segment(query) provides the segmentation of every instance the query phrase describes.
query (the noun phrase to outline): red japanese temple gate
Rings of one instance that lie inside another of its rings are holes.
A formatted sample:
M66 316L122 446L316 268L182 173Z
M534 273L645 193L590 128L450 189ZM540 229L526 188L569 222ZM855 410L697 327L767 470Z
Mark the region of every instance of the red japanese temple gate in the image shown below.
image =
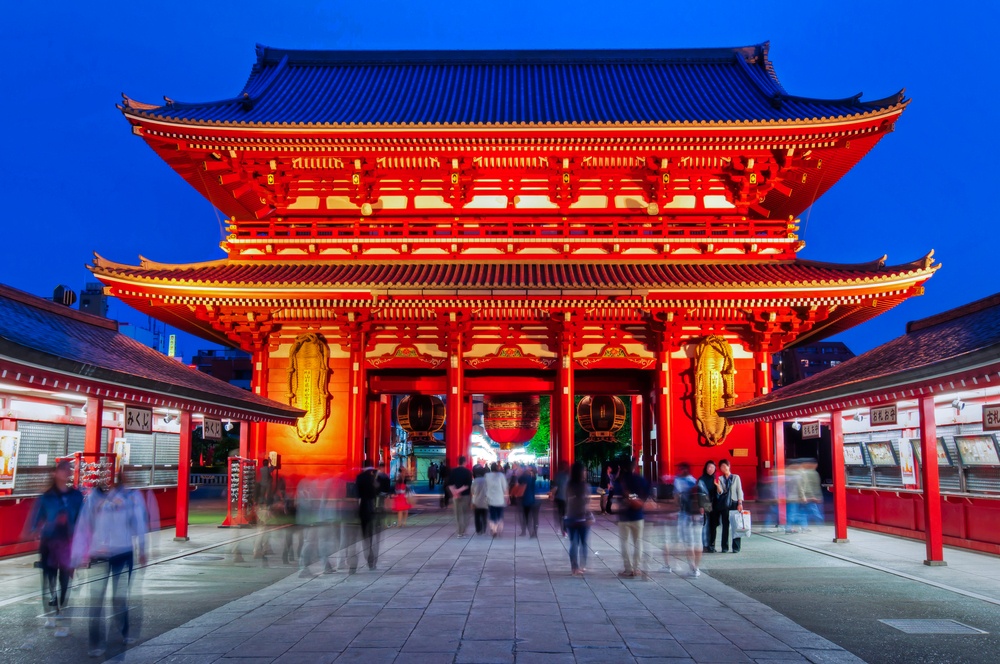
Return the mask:
M730 49L622 51L404 52L289 51L260 47L249 81L237 97L219 102L144 104L125 97L121 109L135 133L230 220L222 260L186 265L115 263L98 257L92 268L111 294L167 323L254 354L253 390L309 411L295 432L260 424L251 433L251 455L280 452L286 478L358 465L389 444L388 394L426 393L447 396L446 448L450 463L469 446L472 394L548 394L553 396L553 462L573 460L574 395L612 394L640 396L645 471L667 473L675 461L727 457L752 486L757 469L771 466L774 448L769 424L731 427L715 410L769 390L769 355L791 344L819 339L861 323L917 294L936 269L929 255L912 263L841 265L799 260L798 217L889 132L908 102L901 93L879 101L807 99L786 94L774 73L764 45Z

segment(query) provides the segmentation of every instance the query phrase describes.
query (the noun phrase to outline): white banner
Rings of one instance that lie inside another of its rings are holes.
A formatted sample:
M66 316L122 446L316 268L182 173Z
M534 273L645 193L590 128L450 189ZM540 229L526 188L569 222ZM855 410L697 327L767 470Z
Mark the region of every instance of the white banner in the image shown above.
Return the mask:
M203 423L203 431L202 436L203 440L221 440L222 436L222 425L221 420L216 419L204 418Z
M0 489L13 489L15 480L20 437L20 432L8 430L0 430Z
M898 439L898 443L899 457L902 481L903 485L913 485L917 484L914 454L911 442L907 439Z

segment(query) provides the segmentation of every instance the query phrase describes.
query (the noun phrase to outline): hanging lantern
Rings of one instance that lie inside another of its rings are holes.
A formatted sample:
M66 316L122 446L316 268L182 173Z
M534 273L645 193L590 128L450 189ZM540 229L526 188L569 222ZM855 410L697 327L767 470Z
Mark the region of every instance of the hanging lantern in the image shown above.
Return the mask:
M399 403L396 410L397 419L401 427L407 432L411 444L429 444L435 442L433 434L441 429L445 423L446 411L445 404L438 396L415 394L404 397Z
M539 426L540 398L536 396L502 395L487 396L484 399L484 427L489 438L500 445L501 449L510 450L513 446L525 444L535 436Z
M623 427L626 416L626 408L623 400L616 396L608 395L599 395L595 396L584 396L577 406L577 419L581 427L590 434L585 442L615 442L615 434Z

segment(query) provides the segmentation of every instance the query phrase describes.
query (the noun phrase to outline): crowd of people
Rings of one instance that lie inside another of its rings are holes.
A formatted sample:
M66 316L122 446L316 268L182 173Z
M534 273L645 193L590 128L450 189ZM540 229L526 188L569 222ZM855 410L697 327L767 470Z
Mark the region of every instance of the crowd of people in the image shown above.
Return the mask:
M428 488L441 490L440 507L454 512L454 537L466 538L471 522L475 536L503 537L506 512L512 512L516 536L538 538L540 507L551 500L558 534L566 539L571 574L587 574L590 531L597 514L616 516L623 578L647 577L650 557L644 551L645 542L653 539L646 525L646 513L655 492L631 458L604 465L596 486L596 510L592 509L593 487L584 464L560 465L548 486L533 465L468 463L460 456L455 466L432 464L427 471ZM68 635L68 624L62 619L74 575L82 568L90 569L90 655L104 655L109 636L103 611L109 585L115 618L111 634L126 644L134 642L136 629L129 615L129 587L136 569L146 563L149 534L158 530L157 504L121 481L83 493L70 485L71 464L61 460L53 469L51 486L36 501L27 526L38 539L46 624L59 637ZM270 465L263 465L254 500L258 533L254 541L254 555L264 566L274 549L281 549L283 564L296 564L302 576L356 571L362 565L377 569L382 532L391 527L404 528L415 504L412 479L404 468L393 478L379 468L367 467L356 473L301 478L293 495ZM656 493L656 527L663 527L663 568L671 572L671 554L686 561L689 576L700 577L703 554L741 551L743 536L750 533L741 478L732 472L729 460L707 461L696 477L688 463L679 464L675 475L662 477ZM766 525L777 528L778 498L787 498L787 531L797 532L822 519L822 491L815 460L792 462L784 475L765 478L759 484L760 499L767 509Z

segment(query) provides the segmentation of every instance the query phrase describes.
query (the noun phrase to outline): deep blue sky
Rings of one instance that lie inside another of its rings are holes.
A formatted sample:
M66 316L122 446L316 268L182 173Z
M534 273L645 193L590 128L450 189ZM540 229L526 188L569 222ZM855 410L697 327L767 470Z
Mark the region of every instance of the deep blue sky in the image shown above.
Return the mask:
M803 258L835 262L864 262L888 253L890 265L917 259L933 248L944 267L927 284L927 294L837 338L859 353L903 333L905 323L998 291L993 258L996 235L988 198L997 191L998 156L996 33L1000 9L990 2L915 3L911 1L771 2L550 2L539 0L490 3L212 1L163 3L103 2L8 3L0 12L0 35L7 57L0 71L0 120L5 133L0 172L6 203L0 282L47 297L60 282L79 290L90 277L84 268L95 251L112 260L134 263L140 254L157 261L185 263L220 258L223 233L216 211L133 135L115 106L123 92L140 101L159 102L164 95L183 102L233 97L247 78L257 43L286 48L373 49L661 48L747 45L771 40L770 54L781 82L792 95L840 98L863 92L866 99L882 98L904 87L913 101L892 133L802 218ZM138 322L144 319L117 302L110 315ZM186 357L208 343L188 337L180 343Z

